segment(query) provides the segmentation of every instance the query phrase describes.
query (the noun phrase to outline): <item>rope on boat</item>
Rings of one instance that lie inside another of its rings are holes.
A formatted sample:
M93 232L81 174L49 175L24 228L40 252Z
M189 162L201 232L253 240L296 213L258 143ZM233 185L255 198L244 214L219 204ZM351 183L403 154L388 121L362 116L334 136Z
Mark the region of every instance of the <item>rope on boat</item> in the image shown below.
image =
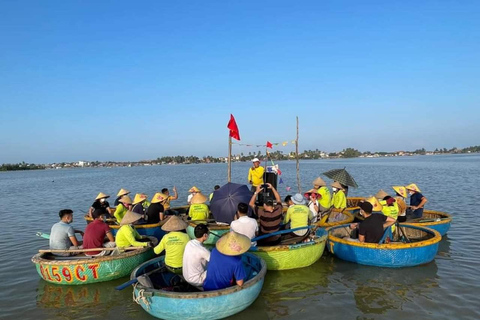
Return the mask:
M135 295L136 288L138 284L138 283L139 282L135 283L133 293L133 301L140 305L141 305L140 301L143 302L148 311L150 308L150 304L148 300L144 295L145 289L140 289L138 292L138 296Z

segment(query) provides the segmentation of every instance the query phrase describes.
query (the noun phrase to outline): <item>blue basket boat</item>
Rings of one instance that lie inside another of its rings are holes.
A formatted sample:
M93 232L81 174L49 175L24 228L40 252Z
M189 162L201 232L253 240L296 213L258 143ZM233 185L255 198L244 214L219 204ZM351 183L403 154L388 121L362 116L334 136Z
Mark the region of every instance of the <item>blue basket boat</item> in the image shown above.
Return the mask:
M400 225L401 230L397 230L393 236L392 242L379 244L373 243L363 243L346 240L350 233L349 225L344 225L340 226L329 228L328 247L331 253L343 260L365 265L396 268L414 266L428 263L432 261L437 253L441 236L439 232L428 228L411 225ZM411 242L407 243L400 242L399 239L403 232Z
M262 288L267 269L265 261L260 258L246 252L242 257L248 280L244 283L242 287L235 286L220 290L211 291L187 292L181 292L167 291L160 289L148 288L138 283L134 286L134 298L140 306L152 316L162 319L200 319L204 320L213 319L221 319L232 315L242 311L252 304L258 296ZM131 280L145 273L164 266L164 255L148 261L142 264L133 271L131 275Z
M401 225L412 225L429 228L438 231L442 237L443 236L446 235L451 226L452 218L448 213L431 210L424 210L422 218L411 220L406 222Z

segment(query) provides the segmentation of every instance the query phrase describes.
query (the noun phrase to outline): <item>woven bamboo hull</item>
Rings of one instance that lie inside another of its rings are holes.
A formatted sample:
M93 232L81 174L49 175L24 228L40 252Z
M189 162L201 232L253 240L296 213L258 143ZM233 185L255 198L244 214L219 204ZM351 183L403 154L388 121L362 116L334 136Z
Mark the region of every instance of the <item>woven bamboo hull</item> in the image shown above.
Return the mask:
M319 260L323 253L325 248L327 237L327 230L319 228L316 232L317 239L312 242L301 243L292 245L266 246L253 247L248 251L261 258L266 262L268 270L282 270L302 268L307 267Z
M316 223L316 225L322 228L328 228L353 222L354 218L353 214L349 211L347 210L345 210L341 213L344 215L344 219L334 222L323 222L323 223L320 221Z
M449 214L442 212L430 210L424 210L423 217L418 221L408 221L403 224L408 225L413 225L417 226L430 228L439 232L441 236L445 236L449 229L450 229L452 218ZM439 221L434 221L420 222L423 220L434 220L437 219L442 219Z
M226 225L208 224L208 229L209 227L210 234L208 238L203 244L206 245L214 245L221 236L231 230L229 225ZM186 231L190 238L191 239L195 239L194 230L196 224L189 222L189 226L188 226Z
M429 236L429 239L411 243L393 243L385 244L363 243L349 241L338 236L339 231L345 233L344 229L349 227L347 225L334 227L329 230L328 243L329 251L339 258L343 260L365 265L396 268L414 266L424 264L432 261L437 253L441 236L437 231L427 228L408 225L403 225L404 230L411 239L418 236L418 239Z
M57 260L47 259L45 254L36 254L32 259L37 271L41 278L50 283L64 285L80 285L108 281L120 278L129 275L134 268L154 256L153 249L149 248L131 251L113 256L109 256L71 260Z
M162 319L199 319L203 320L216 319L221 319L232 315L242 311L252 304L258 296L263 286L266 269L266 265L264 261L253 255L247 253L242 256L248 279L241 288L237 286L215 291L187 293L173 292L146 288L139 284L134 287L134 295L144 297L138 300L143 309L153 316ZM131 277L133 279L145 272L147 267L154 269L164 264L164 257L162 256L151 260L141 265L132 272ZM252 270L252 266L258 271L256 272Z

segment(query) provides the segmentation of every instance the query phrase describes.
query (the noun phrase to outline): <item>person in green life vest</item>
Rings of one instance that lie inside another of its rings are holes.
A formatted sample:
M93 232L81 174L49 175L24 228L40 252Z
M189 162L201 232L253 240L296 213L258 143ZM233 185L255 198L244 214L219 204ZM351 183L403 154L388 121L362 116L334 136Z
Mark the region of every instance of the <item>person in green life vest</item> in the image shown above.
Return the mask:
M199 221L199 223L203 223L204 221L208 219L209 213L209 209L207 205L205 203L207 200L206 196L199 192L192 197L188 215L189 219L196 221Z
M380 190L375 196L375 198L380 201L379 202L382 207L382 214L388 217L392 218L396 221L398 217L399 213L399 208L394 198L387 194L384 190ZM393 233L395 230L395 225L392 225L391 229Z
M115 240L116 246L119 248L129 247L132 246L137 247L141 247L154 246L149 242L144 242L140 240L148 239L148 237L140 235L132 225L143 217L139 214L132 211L127 211L120 223L121 226L116 235Z
M285 216L283 223L286 224L290 223L290 229L300 228L302 227L307 227L313 218L313 214L307 206L307 202L302 194L296 193L291 199L294 204L293 206L289 207ZM304 229L298 230L284 236L281 238L286 239L296 237L304 237L308 234L309 230L306 228Z
M118 223L120 223L127 212L127 211L131 209L132 202L131 198L127 195L123 195L118 201L118 204L114 213L114 217L116 218Z
M145 200L142 204L143 207L145 212L146 212L146 211L150 205L151 204L148 199L148 197L145 193L141 193L141 195L145 196L146 199Z
M219 185L215 185L214 190L209 196L209 201L211 202L213 198L214 192L219 189L220 189L220 186Z
M183 259L185 248L190 239L186 231L188 224L180 218L176 216L170 216L167 221L162 227L163 230L169 233L163 236L159 244L154 249L155 254L159 254L165 250L165 265L170 272L182 275Z
M345 209L347 204L345 192L343 187L339 182L335 181L331 184L331 185L333 192L332 202L332 206L336 209L342 210Z
M318 201L320 206L319 209L319 213L322 215L331 209L331 195L330 191L327 186L326 182L321 178L317 177L312 183L314 187L314 189L317 189L317 192L319 196Z

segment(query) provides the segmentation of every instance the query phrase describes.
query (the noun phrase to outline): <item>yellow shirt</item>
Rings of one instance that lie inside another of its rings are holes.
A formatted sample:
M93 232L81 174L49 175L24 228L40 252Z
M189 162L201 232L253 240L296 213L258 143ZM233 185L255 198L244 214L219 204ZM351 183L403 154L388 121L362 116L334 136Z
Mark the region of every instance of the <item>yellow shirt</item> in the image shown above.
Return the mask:
M163 204L165 210L168 210L170 207L170 203L172 196L168 196L167 199L164 200L162 204Z
M330 190L325 186L320 187L317 192L321 195L321 197L319 201L319 204L323 207L328 209L331 205L331 197Z
M309 220L313 219L313 214L307 206L303 205L294 205L288 208L287 213L284 219L284 224L290 222L290 229L308 226ZM307 229L303 230L300 230L293 232L299 235L304 235L307 231Z
M128 247L132 246L139 247L145 247L149 244L146 242L140 242L135 240L141 239L141 237L138 233L132 226L128 225L125 225L121 227L120 228L117 233L115 238L115 242L117 247Z
M119 203L116 208L115 213L114 211L114 216L117 220L120 223L127 211L128 211L126 207L121 203Z
M261 166L257 167L259 168L255 168L251 167L249 170L248 177L248 181L252 181L252 185L255 187L263 184L264 182L263 178L264 172L264 168Z
M179 268L183 266L183 256L186 245L190 239L188 235L182 232L174 231L175 232L170 232L164 236L158 245L154 249L155 254L160 254L164 250L166 251L165 256L165 263L169 266L175 268Z
M346 198L345 194L343 190L339 190L333 194L332 205L337 209L342 209L346 208Z
M393 206L388 206L386 200L379 201L382 206L382 212L385 216L395 218L393 219L397 219L398 216L400 211L397 202L393 203Z
M207 205L205 204L192 204L189 209L189 217L193 220L204 220L208 219L209 213L209 209Z

